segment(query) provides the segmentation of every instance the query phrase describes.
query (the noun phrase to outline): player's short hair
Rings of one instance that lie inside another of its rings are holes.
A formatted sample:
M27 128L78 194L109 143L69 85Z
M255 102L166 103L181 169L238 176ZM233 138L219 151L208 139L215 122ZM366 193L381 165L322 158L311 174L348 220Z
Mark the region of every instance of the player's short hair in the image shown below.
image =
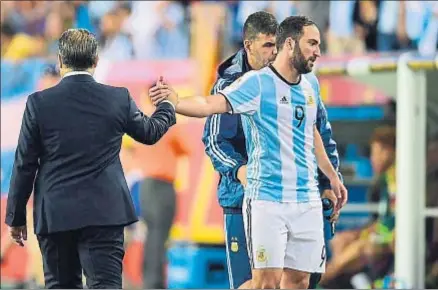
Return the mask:
M281 50L287 38L290 37L295 41L299 41L302 36L304 31L303 28L307 26L316 25L312 20L305 16L291 16L288 17L280 23L276 32L276 44L277 50Z
M384 147L395 150L396 148L396 129L394 126L386 125L387 126L382 126L375 129L372 135L370 140L370 144L377 143L381 144Z
M275 35L278 27L278 23L274 15L270 13L263 11L258 11L248 16L244 24L243 31L243 36L244 40L252 40L256 39L259 34L271 35Z
M58 46L59 50L59 54L63 65L71 69L76 70L86 70L92 67L97 63L98 51L98 43L95 37L92 33L85 29L68 29L60 37Z

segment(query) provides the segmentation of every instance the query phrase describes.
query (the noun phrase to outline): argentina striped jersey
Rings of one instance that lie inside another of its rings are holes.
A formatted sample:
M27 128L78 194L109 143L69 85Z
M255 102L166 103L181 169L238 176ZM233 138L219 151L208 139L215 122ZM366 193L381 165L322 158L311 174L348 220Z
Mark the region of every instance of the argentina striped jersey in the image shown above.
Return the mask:
M258 71L250 71L219 93L223 94L231 105L233 113L242 114L242 120L246 139L248 155L246 196L252 199L265 200L280 202L308 202L321 199L318 190L316 158L314 152L314 131L320 99L318 82L314 74L302 75L299 83L295 84L288 83L271 65Z

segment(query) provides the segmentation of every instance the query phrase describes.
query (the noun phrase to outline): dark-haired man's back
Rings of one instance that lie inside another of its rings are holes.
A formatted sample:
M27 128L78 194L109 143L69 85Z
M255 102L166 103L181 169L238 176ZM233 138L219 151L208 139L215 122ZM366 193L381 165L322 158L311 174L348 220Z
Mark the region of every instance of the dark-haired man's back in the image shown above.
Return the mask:
M98 43L96 37L86 29L69 29L62 33L58 43L58 63L62 79L56 86L30 95L27 100L15 157L8 200L6 221L11 238L21 247L27 239L26 206L33 189L34 193L34 225L43 259L44 275L46 288L82 288L82 271L85 275L88 288L122 288L122 265L124 254L124 227L138 220L126 182L119 157L122 136L126 133L139 142L146 144L155 144L176 121L174 104L168 101L160 105L150 118L144 115L137 107L126 88L117 88L97 83L92 76L98 63Z
M152 144L158 141L175 121L174 109L170 103L161 104L152 118L145 117L138 109L127 89L107 86L96 82L88 72L74 72L66 74L59 84L54 87L30 95L27 101L16 154L7 209L6 223L12 227L22 226L26 224L25 206L34 186L34 217L35 229L43 256L46 288L82 288L82 267L87 278L87 285L91 288L121 288L122 259L124 255L123 240L123 227L137 221L133 203L131 199L119 158L122 137L125 132L138 141L147 144Z

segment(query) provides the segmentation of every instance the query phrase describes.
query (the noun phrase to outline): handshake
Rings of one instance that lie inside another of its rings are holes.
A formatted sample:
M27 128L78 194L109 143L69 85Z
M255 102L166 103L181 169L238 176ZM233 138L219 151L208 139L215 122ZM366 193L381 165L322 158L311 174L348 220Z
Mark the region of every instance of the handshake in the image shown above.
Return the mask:
M178 103L178 95L170 85L165 82L162 76L160 76L155 85L149 89L149 96L152 102L155 106L159 105L162 101L168 101L172 103L175 107Z

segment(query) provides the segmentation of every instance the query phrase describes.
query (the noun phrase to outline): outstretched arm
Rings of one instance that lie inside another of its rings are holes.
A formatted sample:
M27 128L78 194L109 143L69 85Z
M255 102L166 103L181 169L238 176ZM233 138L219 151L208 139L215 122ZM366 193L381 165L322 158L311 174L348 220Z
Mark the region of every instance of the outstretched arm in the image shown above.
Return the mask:
M196 96L188 97L180 99L175 91L169 86L164 84L164 85L152 87L149 91L149 95L155 105L166 99L172 100L176 100L176 112L185 116L202 118L210 115L228 112L231 108L224 95L220 94L210 95L205 97L203 96Z
M202 118L207 116L229 112L236 113L251 114L258 110L260 98L260 84L259 77L255 74L250 72L246 74L225 89L216 94L205 97L196 96L179 99L177 94L171 86L160 81L148 91L152 101L156 105L166 99L176 104L176 112L183 115Z

